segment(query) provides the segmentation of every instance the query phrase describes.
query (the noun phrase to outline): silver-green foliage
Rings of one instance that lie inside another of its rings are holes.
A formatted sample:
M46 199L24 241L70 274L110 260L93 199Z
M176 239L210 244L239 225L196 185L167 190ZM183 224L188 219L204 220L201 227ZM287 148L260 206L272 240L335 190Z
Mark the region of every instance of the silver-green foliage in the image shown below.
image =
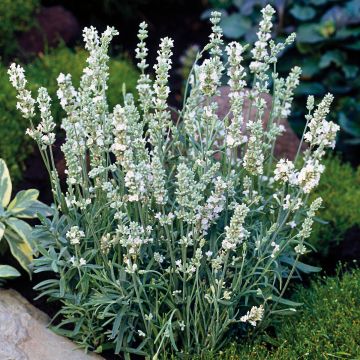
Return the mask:
M18 193L11 202L12 184L8 169L4 160L0 159L0 250L5 248L5 241L12 254L23 268L30 273L29 266L33 258L33 246L31 236L33 228L22 219L32 219L37 218L38 213L44 216L52 214L50 209L44 204L37 200L39 193L36 189L23 190ZM8 265L0 265L0 279L12 278L21 275L16 269Z
M36 101L27 89L23 69L13 64L9 70L11 81L18 91L18 109L32 122L28 134L38 142L50 174L57 213L52 220L44 219L36 234L38 249L41 255L35 262L36 271L52 271L58 276L36 285L43 295L62 302L61 317L57 330L89 349L100 351L110 348L128 358L133 353L156 359L217 350L225 346L234 333L245 334L250 328L265 326L273 316L293 313L298 304L283 298L290 280L304 272L319 270L299 261L300 256L308 251L306 241L310 235L315 213L322 203L320 198L308 204L308 195L317 185L324 168L321 163L326 148L334 146L337 126L326 119L332 99L330 93L316 107L313 96L307 101L307 127L303 139L309 146L302 158L277 160L272 156L276 137L284 131L279 120L289 115L294 91L299 82L300 69L296 66L285 80L276 74L277 55L295 39L293 34L283 44L270 40L272 7L264 8L257 41L251 52L253 60L248 70L242 66L242 54L248 49L235 41L226 47L229 62L223 62L223 45L219 13L213 13L210 43L199 53L190 73L182 109L177 114L177 123L173 124L167 101L169 90L168 82L173 43L168 37L161 40L153 80L147 73L147 25L141 23L136 57L141 74L138 81L139 105L128 95L124 95L124 104L109 110L106 97L108 74L108 46L116 31L110 27L100 36L94 28L84 29L84 38L89 57L78 88L73 87L70 74L59 74L57 95L67 116L61 122L67 138L62 147L67 163L67 192L61 191L52 155L54 136L50 102L45 89L41 89ZM219 119L214 95L218 94L225 72L228 76L230 113ZM268 128L262 128L267 105L263 95L273 92ZM247 71L254 78L250 91L245 81ZM40 111L40 124L35 123L36 103ZM244 112L244 102L251 107Z

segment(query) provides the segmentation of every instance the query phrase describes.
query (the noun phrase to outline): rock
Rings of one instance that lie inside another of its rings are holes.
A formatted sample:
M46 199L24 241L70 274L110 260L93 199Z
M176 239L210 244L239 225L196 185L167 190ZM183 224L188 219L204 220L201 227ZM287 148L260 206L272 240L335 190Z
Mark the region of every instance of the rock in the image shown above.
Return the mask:
M49 322L48 316L34 307L25 299L20 294L13 290L6 290L0 289L0 360L57 360L72 359L70 360L102 359L101 357L92 354L90 355L86 354L73 343L69 340L54 333L46 327Z
M281 119L280 124L284 125L286 131L280 136L278 138L275 144L274 155L278 158L284 157L290 160L294 159L300 143L299 139L292 129L289 123L286 119ZM220 119L224 118L226 114L228 114L230 107L228 95L230 90L229 86L224 86L220 88L221 95L214 97L218 104L218 109L217 113ZM272 96L264 93L260 96L265 99L267 106L263 118L264 128L266 128L270 115ZM249 99L245 99L243 110L246 114L249 109L250 103ZM253 107L250 114L250 118L255 116L255 110ZM303 150L307 147L303 146L302 149Z
M56 46L59 42L61 40L67 44L74 41L78 37L81 32L80 26L77 20L73 14L61 6L53 6L49 7L41 7L36 16L36 20L37 24L33 28L19 36L18 42L22 50L28 53L36 53L43 52L45 48L45 45L52 46Z

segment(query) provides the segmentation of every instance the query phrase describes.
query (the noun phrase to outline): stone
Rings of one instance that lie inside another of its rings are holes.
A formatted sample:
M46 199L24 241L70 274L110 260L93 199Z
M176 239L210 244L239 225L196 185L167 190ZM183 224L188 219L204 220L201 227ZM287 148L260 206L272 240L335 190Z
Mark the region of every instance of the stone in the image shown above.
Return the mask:
M44 52L45 45L52 47L58 45L61 40L66 44L68 44L76 40L81 33L80 25L74 15L63 7L61 6L51 6L49 7L41 7L39 11L36 15L36 25L28 31L20 35L18 39L18 42L22 50L27 53L35 53Z
M103 358L93 354L86 354L73 343L69 340L54 333L46 327L50 320L46 314L37 309L32 305L18 293L13 290L8 290L0 289L0 360L62 360L66 359L77 360L99 360Z
M274 154L276 158L281 158L283 157L292 160L295 158L300 142L300 140L292 129L289 123L286 119L281 119L280 124L284 125L286 131L282 135L277 138L275 145ZM218 109L217 114L220 119L224 118L229 111L230 107L228 93L229 95L230 89L228 86L223 86L219 88L220 92L220 96L213 97L218 104ZM270 116L272 96L264 93L260 95L265 100L267 105L263 117L263 123L265 129L266 127ZM249 99L245 99L243 111L246 115L249 109L250 103ZM252 108L250 114L250 118L253 118L255 114L255 110L256 109ZM302 148L303 151L306 147L304 144Z

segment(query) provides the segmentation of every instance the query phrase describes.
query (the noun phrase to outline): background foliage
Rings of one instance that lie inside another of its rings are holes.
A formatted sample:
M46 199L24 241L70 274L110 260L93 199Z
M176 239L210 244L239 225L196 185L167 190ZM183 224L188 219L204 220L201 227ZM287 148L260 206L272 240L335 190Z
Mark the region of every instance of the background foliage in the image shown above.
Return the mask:
M29 125L27 120L24 120L16 109L16 93L9 82L7 72L7 67L0 64L0 154L6 161L15 182L21 178L21 173L24 169L24 162L31 152L34 145L31 139L24 134ZM87 54L84 50L79 48L73 51L65 47L61 47L51 51L48 54L39 56L31 63L25 65L25 69L29 82L29 88L35 93L39 87L44 86L48 88L49 93L53 100L53 117L59 124L62 113L61 108L56 96L57 84L56 80L60 72L71 73L75 84L78 85L83 68L85 64ZM110 62L109 98L109 103L111 107L117 103L122 99L122 89L123 83L126 83L127 91L134 92L138 75L137 71L130 61L125 58L113 58Z
M40 4L40 0L2 0L0 8L0 53L2 57L6 59L17 49L17 45L15 36L16 34L27 30L34 25L34 15Z
M296 98L294 110L291 118L293 127L300 133L304 123L305 97L310 93L321 97L328 92L333 93L336 101L332 108L332 120L336 120L342 127L342 132L339 144L340 149L348 152L349 159L359 162L349 145L360 145L360 74L358 64L358 60L360 53L360 2L356 0L288 0L209 0L211 6L222 10L223 18L221 25L228 40L237 39L242 39L248 42L255 42L260 7L270 3L277 9L278 16L275 30L277 37L282 37L296 30L297 36L296 45L287 51L287 55L279 63L278 71L282 74L288 73L289 69L295 65L299 66L303 69L302 82L296 91ZM207 18L209 13L205 12L202 17Z

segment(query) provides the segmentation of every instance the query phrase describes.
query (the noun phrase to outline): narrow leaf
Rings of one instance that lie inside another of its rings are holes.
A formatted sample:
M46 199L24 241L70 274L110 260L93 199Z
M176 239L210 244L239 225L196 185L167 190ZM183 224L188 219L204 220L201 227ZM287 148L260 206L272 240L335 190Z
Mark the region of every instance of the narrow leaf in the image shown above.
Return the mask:
M271 295L269 298L269 299L279 303L285 305L293 307L297 307L303 305L303 303L300 303L292 301L291 300L282 298L275 295Z
M11 196L12 189L12 185L10 176L7 165L3 159L0 159L0 203L4 208L9 204Z
M320 267L316 267L309 265L303 263L299 261L297 261L295 265L295 268L305 273L319 272L321 269ZM294 265L295 260L291 258L286 256L283 256L280 258L281 262L288 264L292 266Z
M0 224L0 242L3 237L5 230L5 226L1 221Z

